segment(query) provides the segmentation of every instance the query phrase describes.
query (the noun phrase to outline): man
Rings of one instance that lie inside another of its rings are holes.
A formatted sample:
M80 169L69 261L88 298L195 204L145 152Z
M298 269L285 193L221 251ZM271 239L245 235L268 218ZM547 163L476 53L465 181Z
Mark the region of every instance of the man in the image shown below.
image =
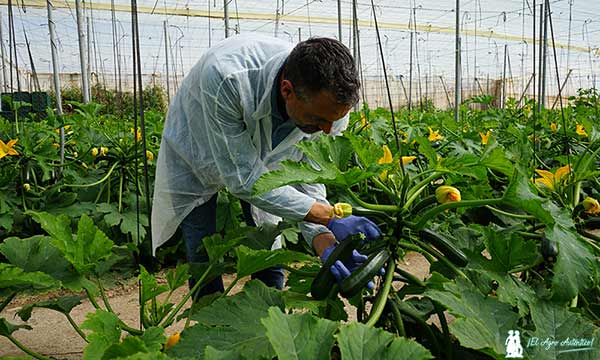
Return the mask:
M181 226L189 262L207 262L207 256L200 252L202 238L216 232L216 193L224 187L241 200L247 223L254 224L249 204L275 216L300 221L303 236L324 261L335 247L336 240L341 241L350 235L362 232L369 238L379 237L379 228L368 219L355 216L343 219L332 219L332 206L327 202L324 185L285 186L258 196L252 196L253 183L263 174L275 168L283 159L306 160L295 144L303 140L315 140L321 133L338 134L347 126L349 109L358 101L359 82L357 71L349 51L343 44L333 39L315 38L300 43L294 48L288 43L272 38L250 35L229 38L209 49L187 75L169 107L158 158L152 217L153 252L174 234L177 227ZM330 269L339 280L349 275L366 257L356 253L347 264L338 263ZM253 275L269 285L282 289L284 272L278 267ZM201 296L224 289L220 278L202 288Z

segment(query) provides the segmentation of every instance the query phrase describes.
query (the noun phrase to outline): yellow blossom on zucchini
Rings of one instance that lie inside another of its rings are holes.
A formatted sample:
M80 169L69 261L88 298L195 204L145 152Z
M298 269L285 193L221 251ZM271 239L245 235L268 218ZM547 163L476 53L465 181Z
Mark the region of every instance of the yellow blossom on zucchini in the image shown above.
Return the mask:
M551 131L553 132L557 132L558 128L556 123L551 123L550 126Z
M439 135L439 130L435 131L430 127L429 128L429 134L428 138L430 142L431 142L444 139L443 138L443 136Z
M99 152L98 148L95 147L91 149L91 154L94 158L95 157L97 156Z
M382 157L378 160L378 164L382 165L383 164L388 164L392 162L393 158L392 154L388 146L387 145L383 145L383 153L384 151L383 157Z
M146 156L149 161L152 161L154 157L154 155L151 151L147 150L146 152Z
M584 199L582 203L585 210L585 213L592 214L594 215L600 213L600 204L597 199L590 197L588 197Z
M140 128L138 128L137 131L136 139L138 142L142 140L142 133ZM130 133L132 134L136 133L134 129L135 128L130 128Z
M546 170L536 169L535 172L542 177L535 179L535 184L540 184L544 186L550 190L556 190L557 187L566 183L566 178L570 172L570 168L569 164L559 168L553 173Z
M461 196L460 192L456 187L444 185L437 188L435 194L437 200L440 204L444 204L450 202L457 202L461 201Z
M415 157L417 156L402 156L401 159L402 164L405 165L406 165L410 163L417 158Z
M1 139L0 142L0 159L6 156L18 156L19 154L13 147L18 141L18 139L13 139L8 141L8 143L4 143Z
M491 131L488 130L487 133L479 133L480 138L481 136L481 141L482 145L487 145L488 142L491 135Z
M166 347L167 349L177 344L180 340L180 334L179 332L175 332L173 335L169 336L169 337L165 345L165 349Z
M336 203L332 208L331 212L330 217L335 218L343 218L352 215L352 207L350 204L346 203Z
M588 135L583 125L579 124L576 124L576 133L579 135L584 136L588 136Z
M30 191L31 187L32 186L28 183L23 184L23 190L27 191L26 192Z
M108 152L109 151L107 147L101 147L99 152L100 156L105 156Z

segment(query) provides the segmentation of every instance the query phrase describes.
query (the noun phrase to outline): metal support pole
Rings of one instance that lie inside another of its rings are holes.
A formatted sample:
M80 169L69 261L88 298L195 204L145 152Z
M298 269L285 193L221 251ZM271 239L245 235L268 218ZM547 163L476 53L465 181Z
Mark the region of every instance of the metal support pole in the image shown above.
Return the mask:
M504 51L503 71L502 80L502 87L501 102L501 106L499 107L503 108L505 107L506 95L506 77L507 57L508 50L507 48L507 44L505 44Z
M353 14L352 20L353 26L353 54L357 70L360 66L358 55L358 29L357 6L357 0L352 0ZM354 105L354 111L357 112L359 111L359 105L358 103ZM363 92L364 90L364 83L363 85Z
M540 100L539 104L541 109L545 108L546 102L546 92L547 70L547 59L548 37L548 20L549 6L544 6L543 17L543 25L544 23L543 32L543 50L541 59L542 63L541 84Z
M88 89L89 93L88 95L90 100L92 99L91 88L92 78L91 73L92 75L91 50L91 38L90 17L86 17L87 24L87 60L88 58L87 65L87 74L90 84L89 82L89 87Z
M408 110L411 111L412 107L412 95L413 73L413 41L414 35L411 28L410 38L409 63L409 90L408 92L409 96L408 105Z
M529 79L529 80L526 85L522 92L522 93L519 99L519 105L522 102L530 86L530 85L534 79L534 74L532 74Z
M341 43L342 41L342 19L341 4L341 0L337 0L338 21L338 39Z
M169 39L167 29L167 23L165 20L163 23L164 32L164 36L165 42L164 40L165 48L165 57L166 79L167 99L167 103L170 103L170 94L169 73L169 43Z
M53 7L51 1L47 0L47 14L49 31L53 73L53 80L56 103L56 112L60 117L63 113L62 108L61 87L59 74L58 53L56 42L55 25L53 18ZM64 164L65 157L64 156L64 150L65 136L64 127L60 127L59 132L60 139L59 146L59 154L61 162L61 165ZM63 169L61 168L59 168L59 172Z
M274 37L278 37L279 23L280 14L279 5L279 0L277 0L276 11L275 26L274 33Z
M89 100L89 82L88 75L86 41L86 37L85 33L83 29L83 15L81 5L81 0L75 0L77 24L79 43L80 62L81 68L82 88L83 102L88 104Z
M301 42L302 40L302 29L300 26L298 29L298 42Z
M4 41L3 30L2 21L3 15L4 14L0 13L0 52L2 59L1 58L2 70L2 91L4 92L8 92L8 84L7 86L8 77L6 69L5 56Z
M447 99L448 105L449 108L452 104L451 103L450 96L443 78L442 76L439 76L441 82Z
M559 94L555 99L551 109L553 110L555 107L566 85L573 70L571 69L569 69L568 73L566 76L560 89Z
M456 0L456 25L455 34L456 40L455 47L455 102L454 115L455 121L459 121L459 108L461 101L461 50L460 27L460 0Z
M229 0L224 0L224 18L225 34L225 38L228 38L229 36L229 21L228 4Z

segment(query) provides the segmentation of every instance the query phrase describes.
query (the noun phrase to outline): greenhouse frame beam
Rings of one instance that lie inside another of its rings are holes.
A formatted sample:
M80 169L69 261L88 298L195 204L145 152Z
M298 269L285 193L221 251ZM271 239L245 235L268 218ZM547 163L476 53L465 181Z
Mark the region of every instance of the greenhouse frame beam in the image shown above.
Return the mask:
M223 19L225 14L221 11L213 11L186 9L164 8L158 8L154 9L148 6L138 6L138 13L143 14L157 14L188 17L199 17ZM461 29L460 34L464 36L473 36L481 38L489 38L509 41L520 42L524 40L528 43L538 44L539 40L530 38L523 38L519 35L514 35L498 33L493 31L478 31L466 29ZM234 15L230 15L230 19L243 20L254 20L275 21L275 15L271 13L241 13ZM455 26L440 26L416 25L417 30L423 32L455 34ZM594 50L587 47L577 46L569 46L566 44L556 43L555 47L583 53L592 53L600 57L600 49ZM380 22L378 27L383 28L410 31L410 24L405 23L387 22ZM337 25L338 21L337 17L318 17L310 16L311 23L329 24ZM46 4L45 0L22 0L21 5L32 8L46 8ZM280 16L280 21L285 19L286 22L308 23L308 16ZM74 7L74 0L65 0L54 4L54 8L60 8L69 9ZM97 3L92 1L87 4L93 6L95 10L106 11L110 11L110 4L102 3ZM115 5L115 11L130 13L131 9L130 5ZM368 20L358 20L358 26L366 28L374 28L374 25ZM352 19L342 19L342 24L349 25L352 23ZM8 5L8 0L0 0L0 5Z

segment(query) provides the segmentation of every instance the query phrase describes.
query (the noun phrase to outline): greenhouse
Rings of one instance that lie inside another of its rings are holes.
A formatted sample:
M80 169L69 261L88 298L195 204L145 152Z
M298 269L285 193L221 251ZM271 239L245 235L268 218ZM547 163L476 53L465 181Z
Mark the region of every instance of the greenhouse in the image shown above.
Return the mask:
M406 0L206 0L0 0L0 359L411 359L600 359L600 104L597 75L600 71L600 2L568 0Z

